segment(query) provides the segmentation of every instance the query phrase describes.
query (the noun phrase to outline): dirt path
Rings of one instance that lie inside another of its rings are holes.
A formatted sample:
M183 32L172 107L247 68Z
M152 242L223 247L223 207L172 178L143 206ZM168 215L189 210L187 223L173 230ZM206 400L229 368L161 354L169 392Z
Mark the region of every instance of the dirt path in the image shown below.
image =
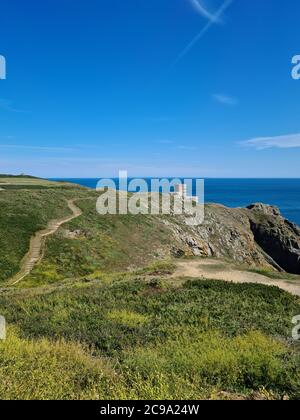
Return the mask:
M9 281L9 285L15 285L25 278L28 274L29 275L37 263L41 260L42 256L42 250L44 242L46 237L51 235L55 233L62 225L80 216L82 213L81 209L75 205L76 198L67 202L69 208L72 212L72 215L64 217L65 218L50 221L46 229L39 231L31 238L29 250L23 259L21 263L21 268L19 272Z
M201 278L201 277L214 280L221 280L236 283L250 283L263 284L269 286L276 286L294 295L300 296L300 281L292 280L272 279L260 274L244 271L232 268L230 264L220 261L205 259L203 260L191 260L178 262L176 270L172 277L194 277Z

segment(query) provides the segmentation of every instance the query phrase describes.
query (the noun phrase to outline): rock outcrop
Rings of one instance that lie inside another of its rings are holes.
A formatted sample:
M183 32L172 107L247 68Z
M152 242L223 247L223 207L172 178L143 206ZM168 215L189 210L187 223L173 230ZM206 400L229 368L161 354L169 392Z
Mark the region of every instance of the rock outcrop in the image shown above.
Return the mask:
M300 231L299 227L282 217L279 210L275 207L259 204L255 204L248 207L248 213L250 222L250 226L257 244L285 271L296 274L300 274Z
M173 255L178 257L190 255L208 257L225 258L252 267L273 268L279 271L286 271L291 273L300 274L300 229L294 224L283 218L277 208L262 204L253 204L245 209L237 209L227 208L221 205L211 204L205 206L205 219L202 225L196 226L187 226L183 218L176 218L176 223L171 219L164 221L173 232L175 241L171 251Z

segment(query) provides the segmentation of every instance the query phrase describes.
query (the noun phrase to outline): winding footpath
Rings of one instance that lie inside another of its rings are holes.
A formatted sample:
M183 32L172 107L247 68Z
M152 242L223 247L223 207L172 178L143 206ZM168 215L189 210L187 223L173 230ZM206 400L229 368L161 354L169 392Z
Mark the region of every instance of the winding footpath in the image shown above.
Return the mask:
M250 283L261 284L269 286L275 286L292 294L300 297L300 280L294 280L272 279L261 274L234 269L230 265L223 262L218 266L218 261L206 259L208 260L184 261L178 262L176 272L171 276L174 278L186 277L197 278L205 278L215 280L220 280L235 283Z
M238 270L223 261L219 261L208 259L205 260L183 261L178 262L176 270L171 277L174 279L179 279L185 277L213 279L236 283L250 283L263 284L269 286L276 286L296 296L300 296L300 276L298 280L270 279L261 274ZM31 273L34 268L41 260L43 256L43 247L46 237L54 234L64 224L82 215L82 210L76 206L75 202L81 199L71 199L66 202L72 214L63 218L50 221L46 229L37 232L31 237L29 250L22 260L20 270L12 279L8 281L8 286L14 286L20 282Z
M19 272L9 281L8 285L12 286L17 284L21 281L28 275L29 275L35 266L42 258L42 251L45 239L47 237L54 234L62 225L82 215L81 208L77 207L75 203L76 199L72 199L67 201L68 206L72 213L72 214L61 219L51 220L48 224L47 228L43 230L36 232L35 235L31 238L29 250L23 259L21 263L21 267Z

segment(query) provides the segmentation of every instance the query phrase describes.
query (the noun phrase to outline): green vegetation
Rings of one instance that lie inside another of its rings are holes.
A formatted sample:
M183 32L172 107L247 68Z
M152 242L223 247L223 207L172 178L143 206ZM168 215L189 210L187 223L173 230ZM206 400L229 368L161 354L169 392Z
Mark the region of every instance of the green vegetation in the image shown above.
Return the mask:
M142 347L129 351L125 360L128 367L133 377L137 376L145 379L144 391L147 398L163 398L166 394L168 398L181 397L182 392L186 398L210 397L215 393L225 389L233 394L247 394L251 390L263 391L265 383L269 384L266 390L270 396L281 395L286 392L297 392L299 377L292 372L297 366L297 362L282 344L265 336L258 332L253 332L231 339L226 338L216 331L210 331L205 333L190 329L179 331L171 338L164 342L146 348Z
M66 200L73 197L84 197L89 194L84 190L74 188L65 190L60 188L44 189L37 188L33 190L28 190L22 189L17 191L11 190L0 191L0 247L1 251L0 256L0 282L8 279L14 275L19 269L21 260L28 250L30 239L37 231L46 228L49 220L67 216L70 212Z
M23 179L21 178L30 179L39 179L39 178L29 175L19 174L21 175L14 175L4 174L0 174L0 179L4 178L15 179ZM41 178L40 180L42 181Z
M130 269L136 269L147 265L156 258L161 258L170 255L170 250L173 240L170 231L160 218L151 216L113 215L100 216L95 210L96 200L77 201L78 206L83 210L83 215L67 224L59 231L48 239L43 261L35 269L26 280L31 285L40 285L74 277L87 277L97 271L106 272L118 272ZM80 233L74 238L70 238L67 233L71 231ZM154 269L159 271L159 266Z
M56 195L46 190L45 191L31 192L22 190L17 193L13 191L4 191L0 192L0 204L1 208L0 219L0 246L1 250L0 257L0 264L1 268L0 277L1 281L6 280L18 271L20 262L22 258L26 253L28 249L31 236L37 231L45 228L48 222L51 217L56 218L69 213L65 200L58 200Z
M25 175L17 175L13 176L5 175L0 175L0 189L3 190L24 190L24 189L28 190L35 189L33 190L54 189L69 189L73 190L75 189L79 190L79 189L83 190L83 188L70 183L62 182L55 182L47 180Z
M266 277L273 279L278 279L294 281L300 281L300 276L298 275L288 273L284 272L279 272L272 270L266 269L262 269L256 268L258 269L247 269L247 271L263 275Z
M160 277L116 276L106 283L98 280L69 282L53 288L23 289L9 292L0 298L0 310L9 323L18 327L18 345L6 343L0 345L1 352L0 373L4 369L8 354L29 369L32 364L37 378L41 375L41 383L46 382L43 396L58 398L82 398L90 396L104 398L209 398L223 391L248 397L253 391L266 393L271 398L281 398L287 395L292 398L300 397L299 390L300 376L299 370L300 350L287 344L291 333L291 318L300 312L300 303L298 299L276 288L254 285L236 285L215 281L193 280L176 287ZM12 382L5 392L7 397L15 397L14 387L20 386L18 397L26 397L26 369L16 371L12 366ZM34 355L41 339L47 348L40 362ZM85 384L85 388L69 389L66 384L78 374L77 382ZM60 358L61 339L66 349L70 345L64 360ZM82 365L82 359L71 359L72 352L82 354L86 364ZM86 380L87 368L93 360L95 364ZM70 363L72 373L59 375L59 371L67 372ZM27 361L22 351L32 353ZM58 383L54 390L52 380L53 376ZM48 370L51 374L48 384L46 379ZM53 365L53 359L58 359L57 365ZM37 391L42 388L38 380ZM31 350L18 349L22 346ZM73 350L77 345L81 350Z
M62 341L52 342L45 339L33 341L20 338L18 331L13 328L9 328L7 341L0 343L0 399L98 399L109 396L111 378L115 380L112 370L108 367L106 362L100 359L94 360L86 354L80 345Z
M170 249L176 241L164 219L148 216L100 216L95 211L97 193L86 189L34 180L34 188L28 188L28 177L21 189L0 191L0 279L4 287L0 294L0 313L8 322L7 341L0 341L0 399L176 399L225 398L300 398L300 349L298 343L291 343L292 318L300 313L300 299L276 288L251 284L230 284L219 281L170 277L177 268L170 256ZM8 287L6 282L19 268L20 262L27 250L31 235L47 226L49 220L60 218L70 213L66 200L79 199L76 203L84 211L81 216L64 225L52 236L47 239L43 259L33 272L15 287ZM223 268L217 260L211 271Z

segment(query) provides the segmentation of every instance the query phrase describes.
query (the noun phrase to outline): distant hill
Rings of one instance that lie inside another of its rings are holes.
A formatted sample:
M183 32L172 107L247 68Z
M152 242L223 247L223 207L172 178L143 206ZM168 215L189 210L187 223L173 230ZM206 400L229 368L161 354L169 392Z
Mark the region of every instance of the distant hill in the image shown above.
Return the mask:
M72 188L85 189L85 187L80 186L66 182L57 182L29 175L22 174L20 175L12 175L0 174L0 190L17 189L34 189L57 188Z
M0 178L25 178L38 179L42 179L34 176L23 174L17 175L1 174L0 173Z

